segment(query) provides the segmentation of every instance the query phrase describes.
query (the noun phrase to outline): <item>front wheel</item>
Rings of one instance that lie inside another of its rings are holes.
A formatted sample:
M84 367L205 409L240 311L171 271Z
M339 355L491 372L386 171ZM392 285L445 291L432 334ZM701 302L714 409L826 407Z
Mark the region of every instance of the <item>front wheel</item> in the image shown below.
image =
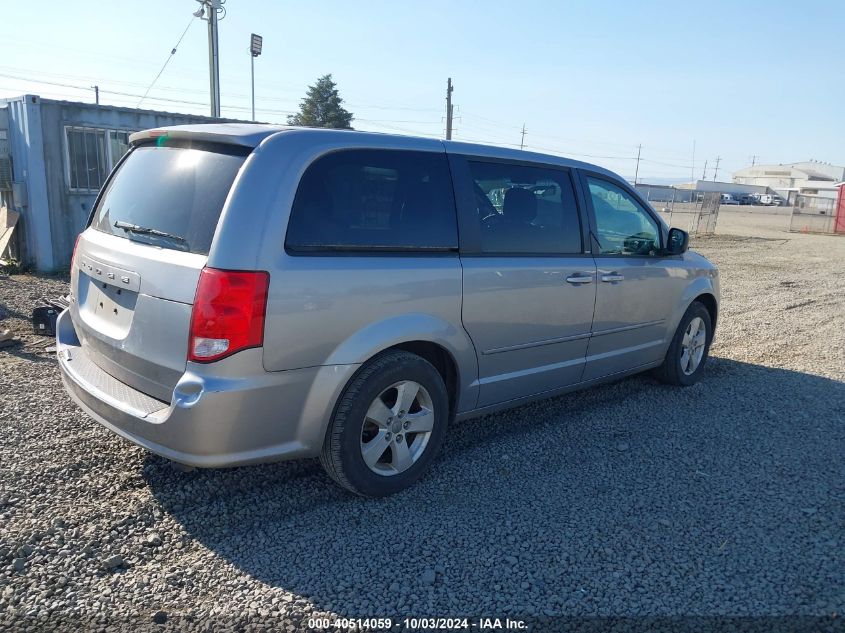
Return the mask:
M707 359L712 338L712 322L709 311L702 303L696 301L691 304L682 318L676 331L663 363L655 372L656 376L665 383L682 386L689 386L696 383L700 379Z
M423 358L406 352L397 351L386 353L373 359L360 370L346 388L338 404L329 427L320 458L327 473L344 488L362 496L377 497L393 494L413 484L428 469L442 442L448 421L449 407L447 390L439 372Z

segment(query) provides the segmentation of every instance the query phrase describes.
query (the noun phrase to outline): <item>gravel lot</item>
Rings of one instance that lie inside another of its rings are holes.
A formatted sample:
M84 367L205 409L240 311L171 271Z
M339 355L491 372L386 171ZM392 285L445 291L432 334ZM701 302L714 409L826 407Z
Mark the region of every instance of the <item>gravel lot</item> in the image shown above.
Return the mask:
M314 460L236 469L184 472L109 433L82 414L63 392L55 360L29 335L19 347L0 352L0 628L23 630L94 628L114 624L133 630L305 629L310 615L330 613L345 616L508 616L623 616L642 623L647 616L827 616L810 624L840 631L845 602L845 238L784 234L779 227L735 214L720 220L720 236L697 240L693 246L721 266L723 302L712 359L704 381L689 389L670 388L643 376L453 426L434 471L410 491L376 502L352 497L332 485ZM64 292L64 279L0 276L0 325L26 335L31 307L39 296Z

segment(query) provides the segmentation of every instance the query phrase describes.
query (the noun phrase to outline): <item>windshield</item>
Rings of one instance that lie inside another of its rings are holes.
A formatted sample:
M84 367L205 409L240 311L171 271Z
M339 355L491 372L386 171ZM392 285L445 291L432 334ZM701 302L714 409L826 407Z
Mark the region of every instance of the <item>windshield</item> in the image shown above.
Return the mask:
M108 183L94 215L92 226L97 230L162 247L202 254L208 253L222 208L232 184L245 158L246 150L216 145L192 145L153 144L140 146L134 149Z

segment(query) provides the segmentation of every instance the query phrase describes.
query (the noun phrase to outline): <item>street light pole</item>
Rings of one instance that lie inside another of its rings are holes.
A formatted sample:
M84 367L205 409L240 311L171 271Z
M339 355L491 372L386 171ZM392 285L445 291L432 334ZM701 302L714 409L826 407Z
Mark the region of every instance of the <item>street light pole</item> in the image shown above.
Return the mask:
M251 91L252 113L252 121L256 121L255 112L255 92L254 69L254 59L261 54L263 46L263 40L262 36L252 33L250 42L251 64Z
M218 31L218 26L217 11L220 5L219 0L209 0L208 4L209 8L208 23L209 53L211 108L211 116L220 118L220 99L219 66Z
M208 24L209 75L210 93L210 116L220 118L220 92L219 69L218 22L218 12L222 11L225 17L224 0L195 0L202 6L192 15L207 20Z

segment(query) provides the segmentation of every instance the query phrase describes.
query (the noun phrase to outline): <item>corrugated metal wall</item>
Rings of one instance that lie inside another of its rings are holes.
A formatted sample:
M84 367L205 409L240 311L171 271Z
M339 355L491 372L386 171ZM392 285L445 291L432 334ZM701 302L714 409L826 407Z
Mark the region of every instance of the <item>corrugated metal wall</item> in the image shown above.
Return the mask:
M76 235L83 229L97 193L72 190L68 181L66 125L109 130L135 131L171 125L215 122L209 117L42 99L32 94L7 102L15 180L26 180L28 201L14 200L14 207L22 213L23 228L27 238L23 256L26 262L41 270L66 268L69 264Z

